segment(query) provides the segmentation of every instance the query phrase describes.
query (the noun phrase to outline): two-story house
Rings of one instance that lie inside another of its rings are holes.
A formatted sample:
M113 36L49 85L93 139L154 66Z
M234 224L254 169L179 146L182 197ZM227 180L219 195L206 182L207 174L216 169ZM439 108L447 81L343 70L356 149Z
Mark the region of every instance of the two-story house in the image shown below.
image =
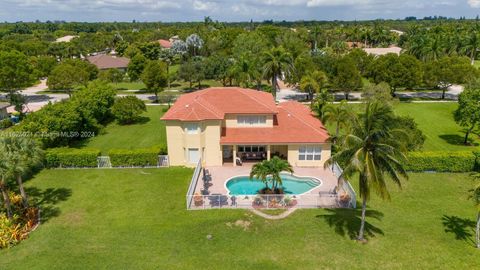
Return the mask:
M161 119L166 122L168 153L171 165L179 165L192 166L201 158L205 166L221 166L225 164L239 165L245 162L269 159L273 156L278 156L287 160L292 166L303 167L321 167L330 156L331 152L331 145L328 132L323 125L312 113L308 107L296 102L286 102L276 105L271 94L255 90L232 87L207 89L182 95Z

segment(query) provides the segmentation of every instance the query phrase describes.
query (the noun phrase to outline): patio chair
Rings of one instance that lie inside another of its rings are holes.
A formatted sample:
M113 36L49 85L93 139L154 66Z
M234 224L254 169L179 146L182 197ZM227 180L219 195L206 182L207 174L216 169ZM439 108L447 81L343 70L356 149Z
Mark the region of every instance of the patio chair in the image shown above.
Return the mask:
M236 165L240 166L244 165L243 164L242 160L238 157L235 158Z
M231 206L236 206L237 204L236 200L236 196L231 196L230 201L231 199Z

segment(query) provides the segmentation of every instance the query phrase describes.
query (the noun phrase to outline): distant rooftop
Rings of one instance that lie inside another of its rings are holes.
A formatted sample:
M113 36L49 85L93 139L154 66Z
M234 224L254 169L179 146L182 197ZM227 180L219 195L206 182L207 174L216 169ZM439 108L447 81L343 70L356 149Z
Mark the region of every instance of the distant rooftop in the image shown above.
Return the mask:
M160 45L162 48L166 48L167 49L171 48L172 44L173 43L168 40L162 39L161 39L157 41Z
M387 53L393 53L399 55L401 54L402 48L395 46L390 46L392 47L384 48L363 48L364 51L369 54L377 56L389 54Z
M87 57L87 60L91 63L97 66L97 68L101 69L122 68L127 68L130 60L128 58L115 56L104 54L97 54L99 55L91 56Z
M79 36L73 35L68 35L63 37L57 38L55 42L59 43L60 42L69 42L73 39Z

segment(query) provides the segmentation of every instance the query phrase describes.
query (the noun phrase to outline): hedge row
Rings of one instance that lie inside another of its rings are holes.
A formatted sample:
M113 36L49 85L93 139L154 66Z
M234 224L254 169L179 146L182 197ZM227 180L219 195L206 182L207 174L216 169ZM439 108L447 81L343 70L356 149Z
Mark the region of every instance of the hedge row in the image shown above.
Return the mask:
M408 160L405 166L406 170L417 172L429 171L442 172L471 172L480 168L480 153L464 152L412 152L408 154Z
M96 149L84 149L62 148L52 148L45 151L45 166L49 168L60 167L97 167L97 158L100 154L100 150Z
M121 167L144 166L157 166L158 162L158 156L161 151L160 148L149 148L147 149L135 149L131 150L121 149L113 149L108 152L108 155L110 158L111 163L113 167Z

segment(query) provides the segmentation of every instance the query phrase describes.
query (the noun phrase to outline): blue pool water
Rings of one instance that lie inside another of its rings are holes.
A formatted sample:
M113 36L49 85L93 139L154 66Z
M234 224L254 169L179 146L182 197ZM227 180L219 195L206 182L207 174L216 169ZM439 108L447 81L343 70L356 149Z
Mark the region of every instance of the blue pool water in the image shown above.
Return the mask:
M238 176L234 177L227 181L226 186L229 191L230 195L252 195L257 194L257 192L266 186L262 182L255 178L251 179L247 176ZM315 178L305 177L298 177L293 175L287 174L281 174L283 184L282 185L286 194L301 194L306 192L320 185L321 181Z

